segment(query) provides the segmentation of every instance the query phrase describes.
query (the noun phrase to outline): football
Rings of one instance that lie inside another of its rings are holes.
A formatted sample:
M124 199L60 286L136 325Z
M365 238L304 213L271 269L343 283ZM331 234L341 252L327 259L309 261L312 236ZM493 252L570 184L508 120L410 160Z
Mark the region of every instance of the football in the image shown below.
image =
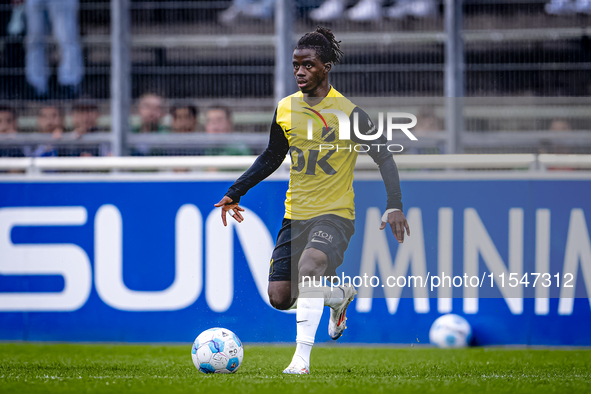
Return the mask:
M241 342L233 332L224 328L211 328L201 333L195 340L192 347L192 359L196 368L203 373L235 373L242 364L244 350Z
M447 314L436 319L431 328L429 334L430 343L442 348L459 348L468 346L472 338L472 330L470 324L463 317L453 314Z

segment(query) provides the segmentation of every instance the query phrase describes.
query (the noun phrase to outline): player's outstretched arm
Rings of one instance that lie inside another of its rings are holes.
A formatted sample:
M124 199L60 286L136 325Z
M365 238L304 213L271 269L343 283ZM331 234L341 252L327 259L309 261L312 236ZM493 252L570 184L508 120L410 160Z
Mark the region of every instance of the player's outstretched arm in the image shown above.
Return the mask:
M289 149L289 143L281 127L276 121L276 112L271 126L269 144L265 150L255 161L252 165L228 190L223 198L214 207L222 207L222 221L225 227L227 224L226 217L226 213L231 210L233 211L232 217L239 223L245 219L240 212L245 210L238 206L241 197L245 195L248 191L277 170L282 163Z
M386 148L387 140L385 136L382 136L375 141L368 153L378 166L387 191L387 202L386 211L382 217L381 230L389 223L395 237L399 243L403 243L405 232L410 236L410 229L407 221L402 211L402 204L398 170L392 155ZM359 132L363 134L369 135L373 134L377 131L370 118L364 111L357 107L351 115L351 125L356 123L359 127ZM354 142L362 144L365 141L358 139L352 129L351 135ZM354 123L354 116L358 117L358 121Z

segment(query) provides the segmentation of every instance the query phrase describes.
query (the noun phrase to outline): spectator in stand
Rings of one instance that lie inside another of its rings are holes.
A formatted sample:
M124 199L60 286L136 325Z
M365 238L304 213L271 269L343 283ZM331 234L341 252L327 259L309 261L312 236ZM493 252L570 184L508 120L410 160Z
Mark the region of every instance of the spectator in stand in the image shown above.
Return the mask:
M51 133L54 139L58 139L62 136L64 129L64 114L62 108L56 104L48 104L41 107L38 114L37 118L38 130L39 133Z
M550 124L549 129L551 131L557 132L572 131L572 127L569 121L565 119L561 118L557 118L552 120Z
M5 137L12 138L16 135L17 129L17 114L15 109L6 105L0 105L0 138L4 139ZM0 157L24 157L23 151L20 146L0 146ZM14 172L13 170L8 172Z
M59 98L75 98L79 93L79 87L84 75L83 59L79 37L78 14L79 0L26 0L27 30L26 63L26 78L39 97L48 97L49 68L47 64L46 53L47 40L45 36L50 27L58 44L61 57L60 65L58 71L58 80L61 90ZM51 26L47 26L49 21Z
M233 128L232 113L229 107L222 105L215 104L208 107L206 114L206 122L205 129L207 133L214 134L219 134L232 132Z
M561 118L556 118L551 121L549 127L549 131L554 132L567 132L574 131L570 123L567 119ZM568 146L563 145L554 143L549 149L551 153L562 154L567 154L572 153Z
M4 105L0 105L0 133L5 135L9 134L12 135L16 134L17 130L17 116L16 111L14 108Z
M162 120L165 115L163 100L160 96L154 93L146 93L139 98L138 111L140 118L140 125L132 129L132 133L144 133L167 132L170 130L162 124Z
M85 135L99 131L98 122L100 115L99 107L94 101L87 99L82 99L75 103L72 109L72 121L74 129L70 136L74 139L83 139ZM71 156L80 156L84 157L99 156L108 154L108 145L103 143L99 144L95 143L87 146L81 146L69 152Z
M382 8L384 0L361 0L354 6L347 10L348 0L325 0L323 4L318 8L310 12L309 17L316 22L329 22L341 19L345 13L347 17L351 21L362 22L377 21L386 16L391 19L398 20L404 19L408 17L420 18L433 17L438 14L437 3L433 0L397 0L395 4L385 9Z
M98 124L98 120L100 116L100 112L97 104L90 100L80 100L73 105L72 110L72 123L74 128L73 132L74 138L79 138L86 134L99 131Z
M546 139L542 139L539 144L537 153L542 154L548 153L561 154L566 154L570 153L570 147L554 143L552 140ZM569 121L565 119L561 118L555 118L549 123L548 130L551 132L567 132L572 131L572 127Z
M53 139L61 139L64 127L64 116L62 108L57 105L52 104L48 104L40 108L37 119L39 133L47 134L51 134ZM57 149L50 144L45 144L38 147L33 153L34 157L46 157L57 156Z
M442 128L440 120L436 115L435 108L428 106L421 107L417 115L417 123L413 130L419 133L424 133L442 131Z
M206 114L206 123L205 127L206 133L213 134L220 134L229 133L233 131L232 113L229 107L222 105L212 105L208 107ZM246 144L237 141L217 148L212 148L204 150L206 155L250 155L251 151Z
M571 148L567 145L562 144L562 139L555 142L548 140L541 140L538 149L538 154L568 154L577 153L571 150L578 148L576 147ZM560 133L573 131L571 124L567 119L561 118L554 118L549 125L549 132L558 132ZM554 172L554 170L567 171L574 171L576 168L562 167L553 167L551 166L546 169Z
M171 131L174 133L193 133L197 131L198 127L198 118L199 112L196 106L187 102L176 102L171 107L170 112L172 119L172 126ZM157 147L147 148L141 153L138 149L138 154L147 154L155 156L196 156L204 154L204 149L200 147L191 147L181 146L183 147L171 148L167 148ZM183 172L187 171L186 169L176 168L174 172Z
M413 134L420 140L424 138L429 138L431 133L442 131L442 125L440 120L437 116L434 107L428 106L423 106L417 114L417 124L412 129ZM438 142L435 142L434 147L426 147L405 149L405 153L422 154L440 154L444 153L444 144L443 140Z
M176 133L182 133L193 132L197 131L198 125L198 116L199 114L198 109L195 105L189 104L175 103L172 107L170 112L172 117L172 131Z
M131 133L169 133L169 128L162 123L165 113L163 99L162 97L155 93L145 93L138 99L138 111L140 119L140 124L132 127ZM139 144L129 150L132 156L146 156L157 153L147 144Z

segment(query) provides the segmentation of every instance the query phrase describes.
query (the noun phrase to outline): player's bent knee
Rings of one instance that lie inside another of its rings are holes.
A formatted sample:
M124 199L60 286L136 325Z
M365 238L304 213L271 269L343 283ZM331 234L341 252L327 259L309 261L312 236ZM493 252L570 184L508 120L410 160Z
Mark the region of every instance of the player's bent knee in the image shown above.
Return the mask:
M281 310L286 310L290 308L296 300L292 297L291 290L291 286L290 282L269 282L268 292L270 304L276 309Z
M282 310L287 310L292 306L296 299L292 299L290 295L286 296L282 295L274 294L269 293L269 299L271 304L275 309Z

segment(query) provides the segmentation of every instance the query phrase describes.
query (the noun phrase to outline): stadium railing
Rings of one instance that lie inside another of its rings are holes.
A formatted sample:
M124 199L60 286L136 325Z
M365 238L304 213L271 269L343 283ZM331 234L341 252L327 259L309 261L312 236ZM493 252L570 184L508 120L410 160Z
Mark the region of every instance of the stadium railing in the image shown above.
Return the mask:
M461 143L464 149L478 154L480 150L500 150L513 149L515 153L585 153L590 149L591 131L511 131L463 132L461 138ZM268 146L268 133L244 133L212 134L199 132L182 134L131 134L127 136L127 144L133 153L143 151L145 156L206 155L209 149L222 149L230 143L246 147L254 154L260 153ZM23 152L22 156L31 156L26 152L34 152L39 146L50 145L57 149L58 156L80 156L80 150L93 148L97 153L92 156L109 156L112 137L110 133L98 132L85 135L75 140L69 133L64 133L61 139L53 139L51 135L36 133L22 133L8 136L0 134L0 157L3 151L19 149ZM418 140L411 143L404 137L396 137L390 143L404 146L404 153L415 153L418 148L422 153L436 153L424 149L441 149L440 154L445 151L444 145L448 135L446 131L430 131L428 132L415 132Z
M0 176L9 177L24 172L28 175L41 175L49 177L63 172L98 171L116 174L122 171L163 171L169 173L178 169L198 171L233 170L241 171L249 167L257 156L199 156L189 157L182 156L178 157L90 157L80 158L74 157L42 158L0 158L0 171L9 172ZM591 170L591 155L515 154L459 154L455 155L401 155L396 157L397 166L402 170L430 169L435 170L457 169L466 170L528 170L532 172L540 172L548 170ZM375 163L367 156L360 156L356 166L357 170L376 170ZM282 164L281 171L286 174L291 164L288 157Z

